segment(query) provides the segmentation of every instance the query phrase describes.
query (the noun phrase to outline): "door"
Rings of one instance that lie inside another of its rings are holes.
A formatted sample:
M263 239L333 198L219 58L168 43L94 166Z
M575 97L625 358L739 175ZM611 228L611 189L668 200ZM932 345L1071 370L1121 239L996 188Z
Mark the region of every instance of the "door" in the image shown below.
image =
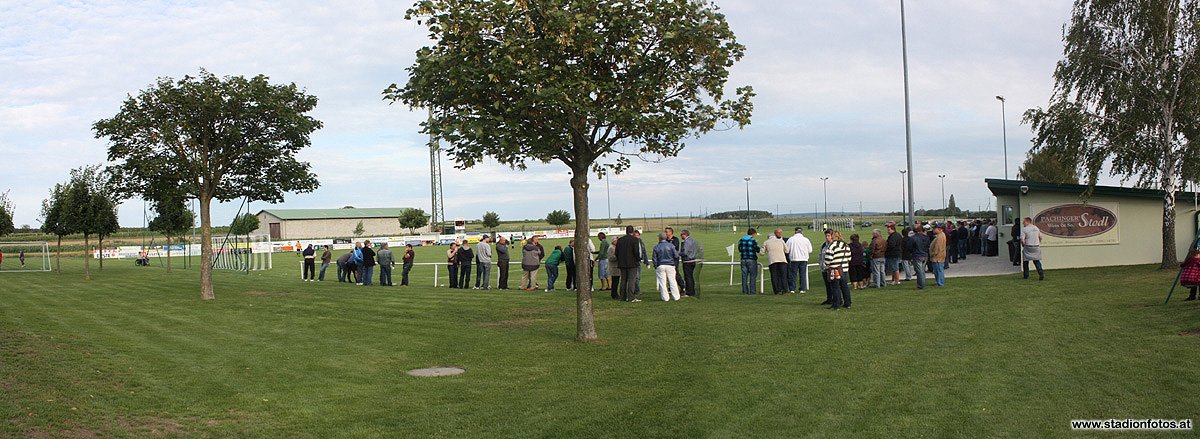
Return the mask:
M270 238L273 240L277 240L281 238L280 227L280 223L269 223L270 232Z

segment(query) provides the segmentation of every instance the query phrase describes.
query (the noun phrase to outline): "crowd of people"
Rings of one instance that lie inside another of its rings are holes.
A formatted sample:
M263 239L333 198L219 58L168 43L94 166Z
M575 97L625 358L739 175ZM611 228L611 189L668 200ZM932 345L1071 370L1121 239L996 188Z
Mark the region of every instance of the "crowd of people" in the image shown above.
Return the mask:
M848 243L840 230L824 230L824 242L818 251L818 262L826 292L825 304L834 310L851 307L851 290L901 285L901 272L905 281L914 280L917 291L927 288L927 272L932 276L934 286L945 287L945 271L971 254L998 256L998 234L994 220L971 222L917 222L914 226L901 228L894 222L886 223L886 237L882 229L873 230L869 241L865 241L857 234L850 234ZM782 229L776 229L761 246L756 238L757 232L753 227L738 241L737 248L741 258L742 294L753 295L759 271L759 255L766 256L773 294L805 293L808 289L807 264L814 247L802 233L802 227L796 227L794 236L784 237ZM1023 277L1028 279L1030 261L1034 264L1040 280L1044 279L1040 250L1041 232L1027 216L1020 227L1014 224L1013 238L1009 243L1014 265L1023 260Z
M317 248L310 244L303 248L301 252L303 259L302 279L307 282L324 281L326 272L330 265L336 263L338 283L353 283L360 286L372 286L374 281L375 268L379 267L378 286L395 286L392 274L396 261L388 243L382 243L377 253L370 239L354 243L354 248L334 260L331 245L320 246L322 252L319 258L321 263L319 273L316 268ZM413 266L415 255L412 245L406 245L401 260L402 272L400 285L409 285L409 273Z
M851 307L851 290L901 285L901 281L915 280L916 290L926 289L931 275L933 286L945 286L945 270L972 254L997 256L998 236L995 221L918 222L903 228L893 222L886 223L886 230L874 229L867 240L854 233L845 238L840 230L825 229L823 244L815 251L827 297L824 304L835 310ZM586 271L593 282L599 276L599 289L608 289L612 299L639 303L642 266L655 270L655 285L663 302L698 296L696 273L702 251L699 244L686 229L677 237L672 227L665 227L649 252L638 229L628 225L624 236L612 240L604 233L597 234L599 247L586 238ZM517 288L526 291L541 290L538 271L546 269L546 291L555 291L560 275L560 266L565 265L565 289L572 291L578 288L574 239L565 246L556 245L548 252L537 235L515 245L504 237L484 235L473 246L464 241L454 241L445 253L450 288L492 289L491 272L494 263L498 269L497 289L509 290L508 268L513 255L517 252L522 273ZM736 248L741 257L742 294L754 295L760 254L766 258L773 294L806 293L810 288L808 264L815 247L798 226L791 237L785 237L782 229L777 229L760 245L754 227L738 241ZM336 259L338 281L373 286L375 267L379 267L379 286L393 286L392 273L396 261L386 242L378 250L367 239ZM1040 248L1040 230L1026 217L1021 228L1015 227L1009 246L1016 261L1024 261L1023 274L1027 279L1032 261L1040 279L1044 279ZM328 267L333 263L331 246L323 246L319 272L316 267L318 249L310 245L302 250L304 281L323 281ZM412 245L407 245L401 260L401 285L408 285L415 254Z

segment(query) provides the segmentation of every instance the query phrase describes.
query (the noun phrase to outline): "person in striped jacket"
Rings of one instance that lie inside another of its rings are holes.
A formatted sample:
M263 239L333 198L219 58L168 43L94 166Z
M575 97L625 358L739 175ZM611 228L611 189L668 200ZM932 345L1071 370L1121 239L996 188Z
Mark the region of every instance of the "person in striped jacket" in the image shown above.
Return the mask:
M844 241L840 231L832 230L832 241L824 255L825 259L825 268L831 284L832 294L830 298L830 308L834 310L841 308L851 308L851 298L848 281L851 253L849 245Z

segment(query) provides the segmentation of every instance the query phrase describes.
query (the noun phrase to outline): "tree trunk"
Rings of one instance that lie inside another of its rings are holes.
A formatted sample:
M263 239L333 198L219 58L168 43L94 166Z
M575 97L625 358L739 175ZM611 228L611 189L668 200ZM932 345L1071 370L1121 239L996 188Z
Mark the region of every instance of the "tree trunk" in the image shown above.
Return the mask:
M210 206L211 206L211 197L202 193L199 198L200 204L201 228L201 257L200 276L201 296L202 300L211 300L215 298L213 290L212 279L212 236Z
M1179 265L1176 252L1175 237L1176 207L1176 193L1178 182L1176 176L1172 173L1167 173L1163 175L1163 183L1164 197L1163 201L1162 246L1163 251L1162 258L1161 269L1177 269Z
M84 235L85 239L85 280L91 280L90 271L90 266L91 252L89 240L89 235L85 233Z
M56 258L57 272L61 275L61 247L62 235L58 235L58 239L56 249Z
M574 169L570 182L573 190L573 198L576 221L574 252L576 272L577 302L577 340L585 342L598 340L598 336L595 330L592 297L588 245L589 236L588 181L588 170L586 166L581 169Z
M99 271L103 271L103 244L102 244L104 236L102 235L98 235L98 247L100 251L98 252L99 258L98 257L99 264Z
M169 234L166 238L167 261L167 271L171 273L171 242Z

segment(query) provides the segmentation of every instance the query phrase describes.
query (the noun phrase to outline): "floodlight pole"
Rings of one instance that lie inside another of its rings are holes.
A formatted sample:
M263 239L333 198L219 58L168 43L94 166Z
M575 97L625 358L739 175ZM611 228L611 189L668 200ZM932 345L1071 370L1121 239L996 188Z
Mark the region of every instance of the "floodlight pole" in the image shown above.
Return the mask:
M743 178L746 184L746 200L747 232L751 227L750 202L750 198L749 183L752 178L748 176Z
M1006 181L1008 178L1007 151L1006 130L1006 116L1005 105L1006 101L1003 96L997 95L996 99L1000 101L1002 106L1002 128L1003 150L1004 173Z
M941 181L941 189L942 205L942 209L945 217L946 201L944 187L944 178L947 176L944 174L939 174L938 176Z
M912 156L911 126L909 80L907 54L906 33L904 7L904 1L900 0L901 29L902 33L902 49L905 107L906 146L907 164L907 187L908 199L906 208L909 224L915 224L913 187Z
M610 227L612 225L611 202L611 191L609 181L611 177L610 173L614 165L609 164L605 164L602 166L606 169L605 173L606 191L607 197L608 219L608 223Z
M823 185L824 209L824 217L826 223L828 220L828 209L827 186L827 181L830 177L819 177L822 181Z
M907 211L906 195L905 186L905 175L907 172L907 170L899 170L902 177L901 194L902 192L902 208L900 212L904 215Z

